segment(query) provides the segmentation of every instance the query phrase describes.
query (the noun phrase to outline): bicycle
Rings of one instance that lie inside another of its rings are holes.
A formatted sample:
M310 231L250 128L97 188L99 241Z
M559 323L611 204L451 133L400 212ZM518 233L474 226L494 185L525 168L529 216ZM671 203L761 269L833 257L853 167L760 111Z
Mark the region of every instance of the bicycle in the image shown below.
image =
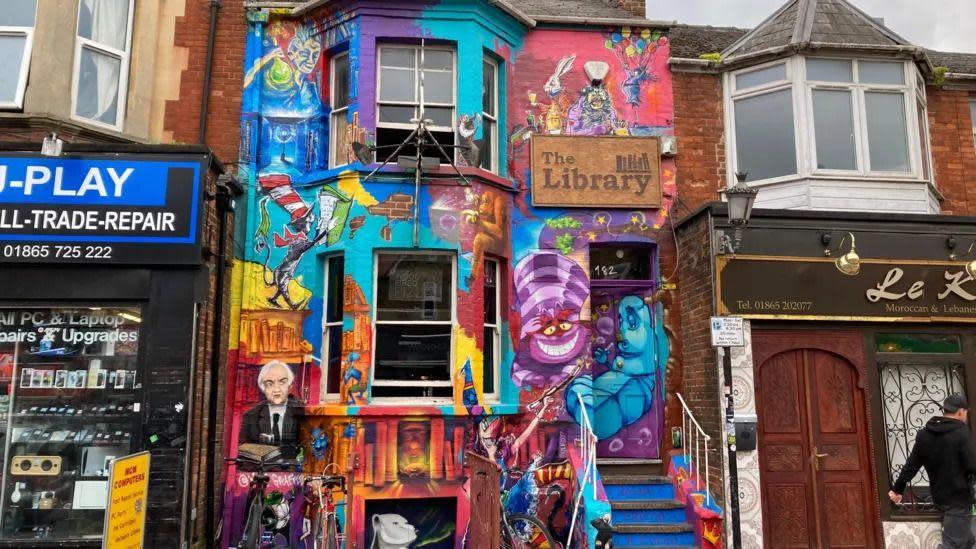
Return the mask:
M235 458L225 458L225 461L239 465L251 466L258 468L249 483L247 518L245 522L243 534L235 549L291 549L288 544L280 544L269 538L273 538L273 532L269 532L268 526L273 526L273 523L267 525L264 516L266 510L274 512L274 506L282 504L282 501L268 501L266 493L270 478L267 473L272 471L299 467L297 463L278 459L254 459L240 456Z
M509 514L502 509L501 518L501 549L559 549L547 527L537 518L533 516L519 513Z
M336 511L337 505L334 501L333 494L336 490L346 495L346 477L339 475L306 476L304 483L306 487L311 486L317 499L317 504L314 499L310 502L316 506L314 524L312 529L313 541L312 549L339 549L341 542L345 541L345 535L339 530Z

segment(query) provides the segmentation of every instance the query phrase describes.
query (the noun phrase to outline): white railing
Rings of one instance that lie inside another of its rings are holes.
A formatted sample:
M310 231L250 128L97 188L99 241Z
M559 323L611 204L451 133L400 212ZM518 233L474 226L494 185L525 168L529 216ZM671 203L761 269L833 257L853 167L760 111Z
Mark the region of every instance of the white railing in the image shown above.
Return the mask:
M593 498L596 499L596 470L597 438L594 433L582 396L577 393L581 413L580 420L581 434L580 432L581 457L583 464L583 474L580 478L567 539L572 540L576 521L578 516L579 508L582 502L584 491L588 485L593 491Z
M680 402L682 409L681 447L683 455L688 466L694 470L695 478L695 489L702 490L701 477L701 465L704 464L705 484L704 489L707 505L711 505L711 497L708 485L708 477L710 473L709 464L709 442L711 437L707 435L697 421L680 393L675 393ZM694 439L694 447L692 450L691 439L692 435ZM704 460L700 459L703 454Z

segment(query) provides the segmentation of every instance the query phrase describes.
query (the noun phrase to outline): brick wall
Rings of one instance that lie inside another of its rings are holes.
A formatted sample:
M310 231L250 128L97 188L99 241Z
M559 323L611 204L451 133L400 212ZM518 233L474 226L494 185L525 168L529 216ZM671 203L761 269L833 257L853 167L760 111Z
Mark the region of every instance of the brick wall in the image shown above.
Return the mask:
M674 117L675 133L678 145L677 167L677 178L678 196L682 205L690 211L704 203L718 199L717 190L725 187L725 145L723 129L723 117L721 77L717 75L673 72ZM689 213L682 209L681 214Z
M715 443L709 450L710 471L708 476L712 492L719 501L723 501L722 464L721 460L723 404L719 397L718 365L715 352L711 346L708 319L712 314L712 278L708 215L701 215L693 221L679 228L677 235L678 245L682 252L679 268L679 279L678 288L681 305L682 363L682 395L698 422Z
M222 1L219 11L211 77L211 91L208 108L206 130L206 142L223 162L229 163L237 161L239 135L246 29L244 1ZM182 74L179 99L167 102L164 130L171 131L175 141L182 143L198 143L199 120L210 18L210 0L186 0L184 16L177 19L174 41L176 46L189 48L187 67Z
M937 187L946 196L942 206L942 214L971 215L976 214L976 189L971 194L969 189L976 183L976 150L974 146L969 103L972 96L969 91L945 90L929 86L927 90L927 100L934 173Z

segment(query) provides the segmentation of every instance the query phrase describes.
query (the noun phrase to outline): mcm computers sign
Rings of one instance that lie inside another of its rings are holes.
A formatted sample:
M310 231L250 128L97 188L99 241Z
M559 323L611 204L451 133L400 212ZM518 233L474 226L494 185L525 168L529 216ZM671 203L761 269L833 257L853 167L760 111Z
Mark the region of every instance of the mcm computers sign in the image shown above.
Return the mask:
M0 262L71 263L191 264L200 262L199 232L202 219L202 190L207 172L207 155L135 154L92 154L51 157L34 154L7 154L0 156Z

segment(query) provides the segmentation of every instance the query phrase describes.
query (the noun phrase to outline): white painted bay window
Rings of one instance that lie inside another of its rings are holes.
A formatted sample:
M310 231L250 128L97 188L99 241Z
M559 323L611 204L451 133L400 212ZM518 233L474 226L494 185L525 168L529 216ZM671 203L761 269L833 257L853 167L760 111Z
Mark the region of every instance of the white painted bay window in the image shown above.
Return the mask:
M0 11L0 108L22 108L30 62L36 11L36 0L8 0Z
M748 173L748 181L774 179L797 174L796 141L794 125L793 92L789 65L785 60L775 63L739 72L732 77L731 110L734 122L734 147L737 170Z
M494 173L498 173L498 77L499 73L498 64L491 56L485 55L483 59L482 78L482 134L483 138L481 148L481 167Z
M347 149L348 108L350 103L350 96L349 91L350 87L349 60L348 53L344 52L333 57L330 61L330 167L334 168L348 164Z
M321 379L320 396L323 401L334 401L339 398L341 384L343 351L342 347L343 327L344 269L344 257L340 255L335 255L327 258L325 262L325 297L323 323L322 375Z

